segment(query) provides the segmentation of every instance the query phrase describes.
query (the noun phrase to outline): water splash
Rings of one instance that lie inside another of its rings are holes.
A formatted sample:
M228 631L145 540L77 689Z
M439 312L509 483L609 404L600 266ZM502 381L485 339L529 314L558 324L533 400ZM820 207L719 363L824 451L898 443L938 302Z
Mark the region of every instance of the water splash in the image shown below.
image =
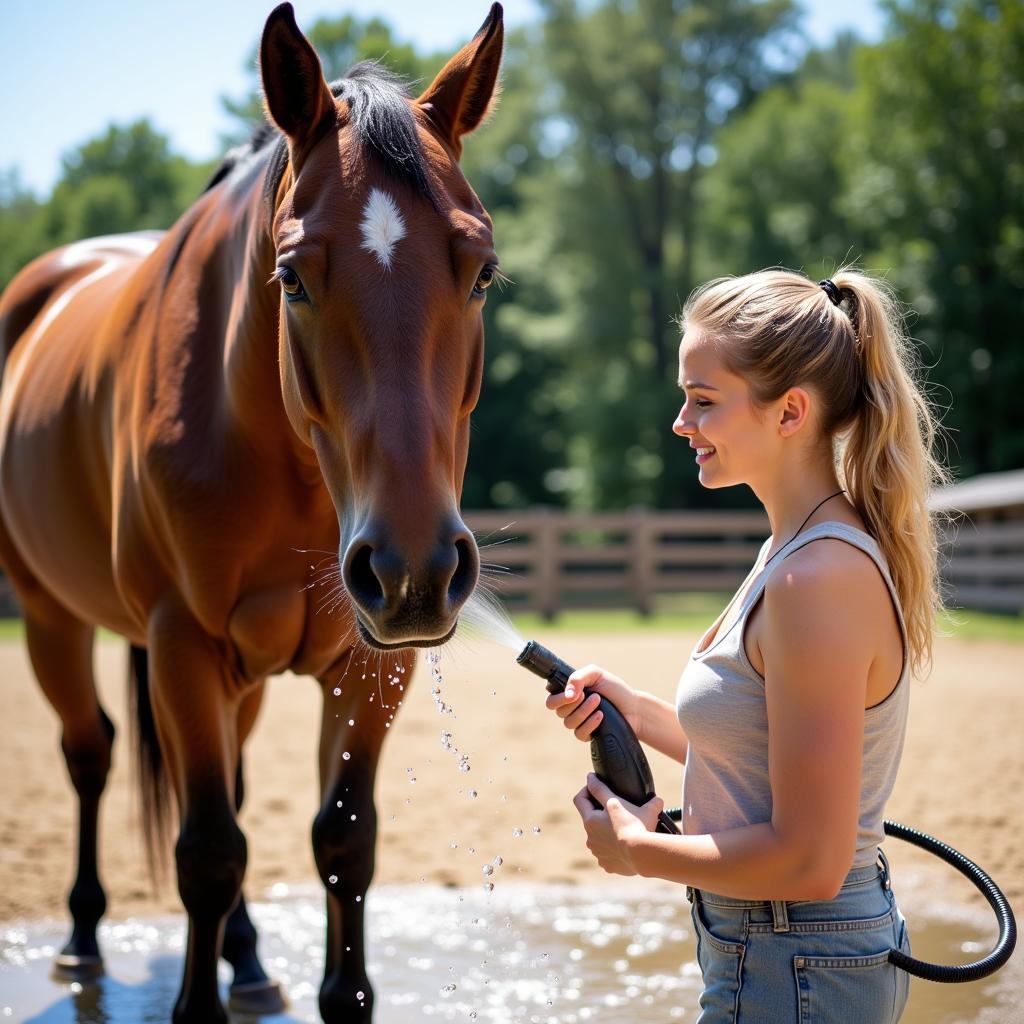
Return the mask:
M468 639L478 637L495 641L517 652L521 651L527 642L516 628L505 609L496 596L478 587L466 602L461 611L456 636L461 639Z

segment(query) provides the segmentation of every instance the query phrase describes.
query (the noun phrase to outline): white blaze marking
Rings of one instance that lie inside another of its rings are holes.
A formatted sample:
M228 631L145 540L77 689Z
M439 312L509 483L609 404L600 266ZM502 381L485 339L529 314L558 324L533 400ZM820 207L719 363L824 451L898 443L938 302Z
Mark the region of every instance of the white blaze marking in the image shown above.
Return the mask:
M397 205L392 197L381 190L374 188L371 193L364 209L360 227L364 240L362 244L363 249L375 255L378 261L387 269L391 269L392 255L396 244L406 233L405 225Z

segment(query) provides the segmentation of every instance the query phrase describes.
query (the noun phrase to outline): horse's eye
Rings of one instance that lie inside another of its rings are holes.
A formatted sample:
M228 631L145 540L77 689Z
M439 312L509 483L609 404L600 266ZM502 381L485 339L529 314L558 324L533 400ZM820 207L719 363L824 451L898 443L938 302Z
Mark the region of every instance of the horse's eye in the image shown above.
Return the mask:
M290 267L281 267L278 271L278 279L287 299L290 300L296 300L305 297L305 293L301 282L296 273Z
M474 294L481 295L493 282L495 278L495 267L488 266L483 269L478 277L474 287Z

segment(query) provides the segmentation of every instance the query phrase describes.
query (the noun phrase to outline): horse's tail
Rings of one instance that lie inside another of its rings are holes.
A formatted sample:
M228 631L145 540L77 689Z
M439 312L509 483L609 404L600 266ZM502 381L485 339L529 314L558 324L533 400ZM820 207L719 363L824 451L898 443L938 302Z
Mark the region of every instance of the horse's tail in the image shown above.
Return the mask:
M130 648L129 667L129 685L132 708L132 723L137 763L142 821L147 859L151 879L156 883L165 876L167 865L168 841L170 810L170 794L150 699L147 649L133 644Z

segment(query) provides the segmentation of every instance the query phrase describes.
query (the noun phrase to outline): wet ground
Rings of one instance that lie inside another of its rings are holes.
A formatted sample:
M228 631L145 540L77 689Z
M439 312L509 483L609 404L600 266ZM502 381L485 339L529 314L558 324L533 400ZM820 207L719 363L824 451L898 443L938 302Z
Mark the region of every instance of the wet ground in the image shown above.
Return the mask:
M421 1020L538 1024L694 1021L700 985L687 904L676 889L610 882L607 886L579 887L500 883L492 891L421 886L377 886L368 895L369 972L376 990L376 1024L406 1024ZM109 973L94 986L60 986L49 979L49 963L66 936L63 922L20 922L0 930L0 1020L52 1024L144 1024L167 1021L179 986L183 939L183 920L172 916L108 923L100 931ZM324 916L321 895L315 888L277 885L265 901L249 905L261 935L261 952L268 971L285 985L292 1005L286 1014L261 1018L261 1024L317 1021L316 994L322 970ZM983 956L994 940L994 926L977 907L958 903L956 890L941 903L920 882L904 886L901 900L912 929L915 956L947 963L963 962ZM941 985L914 980L905 1024L975 1024L1022 1021L1020 973L1013 960L999 975L968 985Z

